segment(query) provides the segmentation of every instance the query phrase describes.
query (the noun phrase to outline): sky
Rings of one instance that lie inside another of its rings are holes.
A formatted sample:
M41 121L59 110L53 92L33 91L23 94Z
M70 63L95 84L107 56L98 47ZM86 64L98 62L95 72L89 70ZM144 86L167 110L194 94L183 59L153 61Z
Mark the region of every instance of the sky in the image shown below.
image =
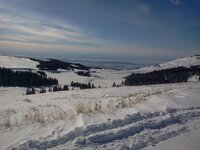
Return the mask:
M19 55L39 57L79 58L88 59L108 59L130 61L137 63L155 63L189 55L200 54L200 0L0 0L0 53L4 55Z

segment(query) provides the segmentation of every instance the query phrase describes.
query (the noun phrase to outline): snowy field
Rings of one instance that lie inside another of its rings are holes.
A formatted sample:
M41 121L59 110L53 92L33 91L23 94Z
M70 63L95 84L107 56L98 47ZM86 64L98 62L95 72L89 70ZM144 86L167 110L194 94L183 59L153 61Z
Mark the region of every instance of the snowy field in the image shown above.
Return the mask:
M6 88L0 87L0 150L9 149L37 149L41 150L46 149L50 149L54 150L61 149L92 149L106 149L127 150L131 149L135 150L140 149L148 150L152 149L157 150L166 150L170 149L175 150L199 150L200 144L200 82L196 80L196 77L191 77L188 83L166 84L142 86L132 86L112 87L113 82L120 84L125 76L134 71L139 72L148 71L155 66L149 68L137 70L122 70L98 69L92 69L92 77L87 77L79 76L73 71L64 71L61 73L52 73L46 72L48 76L58 78L60 85L68 84L72 81L86 83L91 82L98 86L102 86L100 88L81 90L77 89L68 91L48 92L43 94L25 95L26 88L12 87ZM37 70L36 65L38 63L28 59L14 57L0 56L0 66L11 68L31 68ZM187 67L200 64L198 56L184 58L160 65L160 67L186 66Z
M92 83L97 87L99 87L100 86L104 88L108 87L112 87L113 83L115 82L115 83L120 85L122 83L123 77L128 75L133 71L131 70L121 70L115 71L117 70L103 69L91 69L91 72L92 76L90 77L86 77L77 75L74 71L66 71L59 73L54 73L46 72L46 73L49 77L56 78L58 79L59 83L59 84L63 85L66 84L70 85L72 81L84 83L88 84L86 83L90 82Z
M200 131L200 83L185 83L183 84L173 84L145 86L108 88L102 89L79 90L31 95L23 95L24 91L22 88L1 88L0 93L1 97L0 102L0 143L1 149L21 148L30 149L30 148L43 149L49 148L54 149L62 149L67 147L69 149L114 149L120 149L124 147L132 149L139 149L149 146L156 149L157 145L161 147L166 145L159 142L164 141L168 142L172 137L178 140L182 138L187 141L185 134L195 134L200 140L200 134L196 134ZM196 142L198 147L200 143L196 140L190 142Z

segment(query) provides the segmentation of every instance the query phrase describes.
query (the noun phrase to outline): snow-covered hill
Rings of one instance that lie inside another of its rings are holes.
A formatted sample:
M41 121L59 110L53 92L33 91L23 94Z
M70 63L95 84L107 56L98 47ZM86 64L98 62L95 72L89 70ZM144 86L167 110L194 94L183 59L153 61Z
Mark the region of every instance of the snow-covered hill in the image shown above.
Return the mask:
M28 58L19 57L7 56L0 56L0 67L11 68L17 68L21 69L19 68L32 69L37 69L36 65L40 64L39 63L35 61L31 60Z
M146 67L135 70L135 72L150 72L160 70L172 68L181 67L186 67L188 68L192 66L200 65L200 55L193 55L195 56L186 57L178 59L176 59L172 61L160 64L158 64L148 67Z
M150 72L155 70L159 70L172 68L184 66L182 67L189 67L193 66L200 65L200 55L193 55L195 56L186 57L178 59L176 59L172 61L160 64L152 65L154 66L149 66L134 70L134 71L139 72ZM0 67L11 68L24 68L37 69L36 65L40 63L38 62L28 58L19 57L7 56L0 56Z
M177 67L181 66L185 67L189 67L193 66L200 65L200 56L190 56L192 57L187 57L174 60L175 61L167 62L162 64L146 67L140 69L132 70L121 70L101 69L91 69L91 73L92 75L91 77L87 77L79 76L74 72L78 70L75 69L75 71L71 70L64 70L59 73L47 72L46 70L46 74L50 77L58 79L59 83L59 84L63 85L67 84L70 85L72 81L84 83L92 82L96 86L107 87L111 87L114 81L117 84L121 84L122 81L124 76L128 76L130 74L134 72L150 72L155 70L159 70ZM11 68L23 68L38 69L36 66L39 62L31 60L32 59L19 57L5 56L0 56L0 67ZM192 81L194 80L190 80L188 81Z

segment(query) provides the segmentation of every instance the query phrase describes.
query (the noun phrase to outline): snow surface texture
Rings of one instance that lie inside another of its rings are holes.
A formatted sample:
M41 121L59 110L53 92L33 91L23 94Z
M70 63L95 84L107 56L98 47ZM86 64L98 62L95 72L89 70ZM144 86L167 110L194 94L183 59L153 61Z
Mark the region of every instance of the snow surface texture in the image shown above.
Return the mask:
M158 85L147 86L127 87L85 90L77 90L65 92L60 92L31 95L22 95L24 89L18 88L0 88L0 97L1 122L0 133L0 145L1 149L32 149L99 149L139 149L147 147L156 148L158 143L167 141L180 135L187 133L193 134L196 131L200 131L199 117L200 113L200 84L195 82L190 83ZM101 100L101 109L93 109L77 115L76 107L80 102L84 102L85 106L98 104ZM124 105L120 105L123 99ZM199 139L200 135L196 135Z
M17 148L13 149L34 149L32 148L41 149L53 148L57 149L62 148L75 149L73 148L82 149L97 149L110 148L114 147L118 149L124 149L122 148L138 150L145 147L150 145L154 145L160 142L176 136L186 132L190 131L189 125L191 120L196 121L200 119L200 108L187 108L183 109L169 109L165 112L142 113L138 113L131 115L126 116L124 119L113 120L110 122L82 127L83 128L77 128L65 135L56 139L43 141L30 140L22 144Z

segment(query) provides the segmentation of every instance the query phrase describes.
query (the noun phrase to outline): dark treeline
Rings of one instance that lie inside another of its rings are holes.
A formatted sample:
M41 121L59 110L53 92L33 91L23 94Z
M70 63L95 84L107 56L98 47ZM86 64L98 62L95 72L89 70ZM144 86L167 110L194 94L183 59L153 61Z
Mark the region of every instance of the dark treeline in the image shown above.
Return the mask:
M35 73L24 71L12 71L11 69L1 68L0 66L0 86L4 86L7 87L11 86L28 87L33 87L46 86L57 85L59 80L51 78L47 78L46 74L44 73Z
M26 95L30 95L38 93L54 92L63 91L69 91L68 85L64 85L63 87L60 85L56 85L49 87L49 89L47 92L46 87L41 87L38 89L33 87L29 88L26 89Z
M36 66L40 69L43 70L49 70L56 71L58 69L63 69L68 70L72 69L70 70L76 69L85 70L89 70L89 68L80 64L74 64L58 60L54 59L49 59L48 61L38 60L36 60L40 63Z
M130 85L144 85L155 84L172 83L187 82L189 77L193 75L200 75L200 66L194 66L189 68L181 67L180 67L168 69L157 71L150 72L146 73L134 73L126 77L125 78L124 84L129 86Z
M51 91L49 87L49 91L57 92L58 91L69 91L68 85L64 85L62 89L61 85L56 85L58 86L53 86L52 90Z
M91 84L89 81L88 84L81 83L77 82L73 82L72 80L71 85L73 87L77 87L81 89L88 89L95 88L94 84Z
M83 71L79 71L75 73L77 73L77 75L81 76L85 76L90 77L91 75L89 71L85 72Z

